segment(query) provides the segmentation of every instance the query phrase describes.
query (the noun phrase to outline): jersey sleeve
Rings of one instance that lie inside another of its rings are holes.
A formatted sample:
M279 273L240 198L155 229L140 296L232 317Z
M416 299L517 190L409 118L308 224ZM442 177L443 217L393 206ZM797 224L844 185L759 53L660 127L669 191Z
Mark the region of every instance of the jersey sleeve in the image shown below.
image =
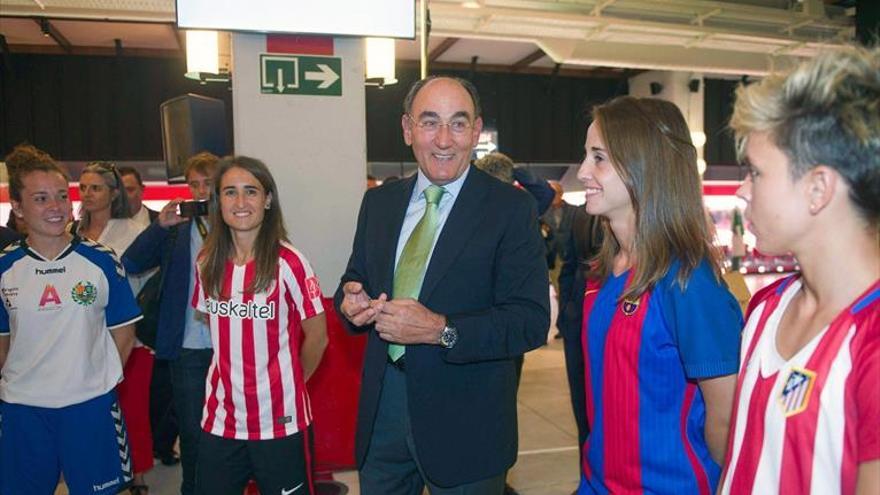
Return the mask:
M664 313L678 346L686 376L691 379L701 379L733 374L738 372L741 330L743 326L742 312L737 301L722 283L718 281L708 263L704 261L693 271L684 291L675 280L677 266L660 282L666 284Z
M877 426L880 422L880 389L877 385L877 378L880 374L880 303L875 303L873 313L860 326L866 332L861 349L855 353L853 362L854 396L857 413L857 436L858 440L857 461L859 463L880 459L880 430Z
M283 267L281 271L282 282L288 287L294 304L301 309L302 319L309 319L323 312L322 293L318 280L310 264L302 254L295 250L282 248L280 262Z
M105 311L105 317L108 329L112 329L134 323L143 317L126 276L124 269L115 254L109 252L104 254L112 259L112 264L102 263L101 265L108 283L108 299Z
M15 261L23 256L23 251L19 248L20 244L17 243L8 247L0 252L0 291L4 291L0 296L0 335L8 335L11 330L8 311L6 305L9 296L4 290L8 281L10 275L9 271ZM19 249L14 254L10 254L16 249Z
M205 295L202 284L200 270L198 262L196 262L192 272L195 274L194 289L190 303L193 308L203 313L207 312L205 300Z
M0 335L9 335L10 329L9 316L6 307L5 301L0 300ZM2 275L0 275L0 287L2 287Z

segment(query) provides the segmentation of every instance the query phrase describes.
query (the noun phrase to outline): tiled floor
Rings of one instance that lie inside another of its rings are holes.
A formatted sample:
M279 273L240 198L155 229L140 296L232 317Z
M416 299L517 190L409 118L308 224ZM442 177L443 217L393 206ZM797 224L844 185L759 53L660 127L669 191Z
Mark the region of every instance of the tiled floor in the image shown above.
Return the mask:
M554 340L551 344L526 355L518 401L519 423L519 459L508 475L508 481L521 495L569 495L576 489L579 476L578 465L577 434L570 407L561 340ZM180 468L157 465L146 477L152 495L175 495L180 483ZM356 472L336 473L335 478L348 486L350 495L359 495ZM66 495L66 491L61 488L56 495Z

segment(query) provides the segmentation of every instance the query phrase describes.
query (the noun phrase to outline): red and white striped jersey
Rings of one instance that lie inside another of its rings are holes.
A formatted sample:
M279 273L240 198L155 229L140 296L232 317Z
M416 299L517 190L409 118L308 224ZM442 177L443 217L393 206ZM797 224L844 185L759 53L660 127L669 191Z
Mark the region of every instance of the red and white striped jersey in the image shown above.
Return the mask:
M789 360L784 360L778 353L776 345L778 325L789 303L801 287L801 280L795 276L778 281L759 292L752 301L742 341L742 362L738 380L721 494L851 494L855 492L857 472L860 463L880 458L880 333L880 279L876 282Z
M206 432L227 438L257 440L281 438L302 431L311 421L311 412L300 360L300 344L302 340L302 321L323 312L321 290L313 270L301 253L288 244L283 243L279 249L279 267L277 277L268 291L256 294L243 292L255 276L255 265L253 261L241 267L227 261L223 283L223 297L219 300L206 296L198 273L192 304L198 310L207 314L214 353L208 373L202 427Z

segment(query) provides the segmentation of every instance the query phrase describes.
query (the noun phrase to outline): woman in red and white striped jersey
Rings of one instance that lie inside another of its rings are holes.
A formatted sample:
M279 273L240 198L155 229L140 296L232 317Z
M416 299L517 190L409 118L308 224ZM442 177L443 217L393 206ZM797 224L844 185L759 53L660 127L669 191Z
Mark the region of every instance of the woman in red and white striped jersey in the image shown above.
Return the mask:
M308 441L311 412L305 382L315 370L328 343L319 282L307 260L287 240L275 182L267 167L256 159L238 156L225 158L217 165L210 208L211 229L198 260L196 288L191 304L208 318L214 354L208 374L206 400L202 422L203 431L196 474L196 493L240 495L248 479L255 478L262 493L312 493Z
M880 49L848 48L818 56L785 75L771 76L756 84L739 88L731 125L750 173L737 193L749 203L745 213L761 252L775 254L793 253L799 261L802 273L781 280L758 292L750 303L748 320L743 333L741 359L722 494L880 494L880 258Z

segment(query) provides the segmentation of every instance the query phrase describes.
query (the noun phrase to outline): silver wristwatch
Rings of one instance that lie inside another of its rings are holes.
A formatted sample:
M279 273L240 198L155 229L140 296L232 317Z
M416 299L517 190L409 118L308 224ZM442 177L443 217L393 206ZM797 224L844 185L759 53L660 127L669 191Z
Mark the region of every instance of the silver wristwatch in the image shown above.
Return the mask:
M456 329L453 325L451 321L447 318L445 327L441 332L439 336L438 343L443 347L449 349L453 347L456 343L458 339L458 334Z

